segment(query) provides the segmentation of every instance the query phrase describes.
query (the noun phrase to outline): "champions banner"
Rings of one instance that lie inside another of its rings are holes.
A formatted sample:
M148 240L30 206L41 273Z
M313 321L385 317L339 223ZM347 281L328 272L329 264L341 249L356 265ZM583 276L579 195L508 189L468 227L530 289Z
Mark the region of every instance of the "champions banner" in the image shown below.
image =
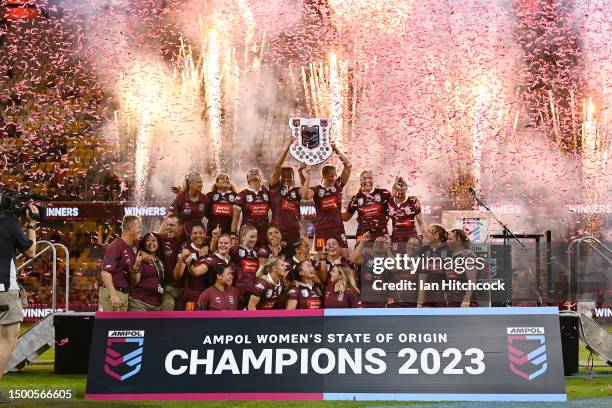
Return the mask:
M101 400L194 400L198 399L377 400L566 401L557 307L523 308L332 309L305 311L173 312L97 312L85 398Z

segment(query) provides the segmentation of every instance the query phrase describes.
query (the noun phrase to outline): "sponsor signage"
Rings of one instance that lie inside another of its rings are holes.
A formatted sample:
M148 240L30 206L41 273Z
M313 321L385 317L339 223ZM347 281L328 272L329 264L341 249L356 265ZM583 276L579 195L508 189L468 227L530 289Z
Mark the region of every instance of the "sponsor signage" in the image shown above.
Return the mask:
M167 207L160 203L147 203L140 205L134 203L118 202L76 202L53 202L45 205L45 215L48 220L74 221L79 220L91 220L120 219L125 215L137 215L141 217L162 217L167 215Z
M504 308L348 309L203 312L97 312L85 398L98 400L277 399L348 400L369 400L566 401L557 307L537 308Z

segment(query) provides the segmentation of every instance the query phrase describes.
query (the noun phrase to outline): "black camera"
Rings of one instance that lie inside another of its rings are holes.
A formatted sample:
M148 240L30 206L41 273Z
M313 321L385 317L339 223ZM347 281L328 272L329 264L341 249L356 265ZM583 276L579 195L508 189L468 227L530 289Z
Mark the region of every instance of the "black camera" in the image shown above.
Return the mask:
M17 192L17 191L0 187L0 212L12 213L17 216L22 216L28 214L29 211L27 203L31 200L42 201L47 202L51 200L48 197L30 192ZM43 221L45 217L45 208L37 206L39 213L37 214L30 214L31 218L37 221Z

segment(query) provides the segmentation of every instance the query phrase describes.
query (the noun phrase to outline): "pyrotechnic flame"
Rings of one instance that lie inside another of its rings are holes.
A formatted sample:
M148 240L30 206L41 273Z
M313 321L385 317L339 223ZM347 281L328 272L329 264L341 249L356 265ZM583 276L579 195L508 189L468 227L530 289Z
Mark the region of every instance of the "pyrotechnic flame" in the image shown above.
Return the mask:
M150 142L149 113L146 109L142 114L142 115L136 141L135 168L135 201L141 205L144 201L146 196L149 167L150 153Z
M208 36L208 47L206 55L206 75L205 79L206 99L206 104L213 150L214 163L216 172L222 171L222 160L221 156L222 146L222 127L221 118L222 112L221 89L221 77L220 60L219 45L217 41L217 31L211 30Z

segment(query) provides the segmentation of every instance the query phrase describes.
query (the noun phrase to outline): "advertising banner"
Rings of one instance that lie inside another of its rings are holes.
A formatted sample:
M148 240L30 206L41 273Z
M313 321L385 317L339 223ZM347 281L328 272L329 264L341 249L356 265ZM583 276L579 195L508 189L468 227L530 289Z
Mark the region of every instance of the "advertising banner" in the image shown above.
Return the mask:
M566 401L561 351L558 312L557 308L460 308L390 309L347 309L216 312L97 312L86 393L87 399L158 399L175 400L208 399L415 400L530 401Z

